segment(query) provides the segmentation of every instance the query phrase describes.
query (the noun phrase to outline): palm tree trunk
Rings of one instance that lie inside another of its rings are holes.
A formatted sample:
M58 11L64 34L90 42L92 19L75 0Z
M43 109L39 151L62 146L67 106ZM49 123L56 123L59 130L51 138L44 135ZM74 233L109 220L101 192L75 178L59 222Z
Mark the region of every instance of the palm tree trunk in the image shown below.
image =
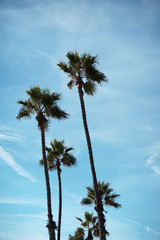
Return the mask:
M82 113L83 123L86 137L88 149L90 162L91 169L93 180L93 184L96 200L96 209L98 216L99 227L100 235L100 240L106 240L105 227L105 217L103 213L103 207L101 198L99 194L97 182L97 180L94 163L91 142L88 128L86 114L85 106L83 97L83 93L81 85L79 83L78 90L80 101Z
M49 238L49 240L55 240L55 232L56 226L54 221L53 220L51 205L51 197L50 184L48 170L46 157L45 146L45 133L44 128L45 127L41 126L41 137L42 149L42 153L44 164L44 168L45 178L47 194L47 201L48 217L48 223L46 227L48 228Z
M93 237L91 229L88 230L88 235L87 240L93 240Z
M61 174L60 163L58 163L57 166L58 184L59 184L59 209L58 224L58 229L57 236L57 240L60 240L61 230L61 226L62 210L62 187L61 178Z

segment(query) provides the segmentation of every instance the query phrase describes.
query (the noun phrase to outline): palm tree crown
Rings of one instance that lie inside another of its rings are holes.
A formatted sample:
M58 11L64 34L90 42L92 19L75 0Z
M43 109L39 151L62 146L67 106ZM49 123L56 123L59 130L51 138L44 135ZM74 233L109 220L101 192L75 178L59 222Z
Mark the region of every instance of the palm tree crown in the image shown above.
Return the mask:
M60 141L57 141L55 138L53 142L52 140L50 143L51 147L46 147L47 153L47 159L48 169L51 170L52 170L57 168L57 162L59 162L63 164L63 166L65 166L69 167L75 165L76 165L76 158L69 152L73 150L73 148L72 147L68 148L65 145L64 140Z
M81 218L77 217L75 218L81 222L81 224L82 228L77 228L77 230L75 232L74 236L69 235L69 240L84 240L85 232L86 230L87 232L87 236L86 240L93 240L93 235L97 237L98 235L99 237L98 221L98 217L93 216L93 213L85 212L84 215L84 222Z
M84 229L82 228L77 228L74 234L74 236L69 235L69 240L84 240L85 232L84 234Z
M86 211L84 214L85 220L84 221L80 218L76 217L76 219L80 221L82 226L85 228L89 229L88 230L93 228L96 223L97 219L98 220L97 216L93 216L93 213L90 213Z
M113 193L114 189L110 188L110 184L109 182L105 183L104 181L100 182L99 180L98 184L98 188L100 196L101 194L102 202L107 206L112 206L116 208L120 208L121 206L122 205L116 202L115 203L116 198L120 196L119 194L115 194ZM90 205L95 203L95 196L94 189L91 187L86 187L87 191L87 197L82 199L81 204L84 205Z
M96 68L96 66L98 62L97 56L92 56L89 54L85 53L81 55L76 51L74 52L69 52L65 55L68 59L68 64L61 62L57 65L66 73L67 73L70 78L70 80L67 86L71 89L72 89L72 87L76 85L84 90L84 92L88 95L93 95L96 91L96 83L101 84L102 82L106 82L108 81L105 75Z
M42 123L47 127L49 122L49 117L60 119L64 119L68 117L68 114L60 109L57 103L61 98L61 95L58 93L51 93L49 89L45 89L43 90L38 86L34 87L30 88L32 89L26 91L26 92L29 96L28 100L22 101L18 101L18 103L22 106L17 117L18 121L19 120L24 117L31 117L31 114L36 114L36 119L38 122L39 129Z

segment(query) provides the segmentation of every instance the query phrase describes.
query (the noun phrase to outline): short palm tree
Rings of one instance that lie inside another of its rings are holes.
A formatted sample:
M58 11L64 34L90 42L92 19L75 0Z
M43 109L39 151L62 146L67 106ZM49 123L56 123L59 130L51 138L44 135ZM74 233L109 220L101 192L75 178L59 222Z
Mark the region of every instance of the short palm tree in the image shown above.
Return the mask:
M69 52L65 55L68 59L68 63L66 64L65 62L61 62L57 65L69 76L70 80L67 86L71 89L76 85L78 89L78 91L80 102L82 114L84 128L87 142L90 163L93 180L93 185L95 192L96 198L96 202L98 218L100 231L100 238L101 240L105 240L106 239L105 228L105 218L103 212L103 207L100 196L98 190L96 173L94 163L93 154L90 136L87 122L85 106L84 101L84 92L88 95L94 95L96 91L96 86L97 84L101 84L103 82L107 82L107 79L105 75L98 70L96 66L98 62L97 57L98 56L92 56L89 54L83 53L85 54L81 55L76 51L74 52Z
M82 228L77 228L75 232L74 236L69 235L69 240L84 240L85 232L84 234L84 229Z
M48 171L45 148L45 131L48 125L50 117L58 119L64 119L68 117L68 114L60 109L60 108L57 104L60 99L61 99L61 95L57 93L52 93L47 89L42 90L39 86L38 86L30 88L31 89L26 92L29 98L27 100L23 101L18 101L18 102L21 106L20 110L18 114L17 119L19 120L22 118L30 118L32 113L36 115L36 119L38 123L38 128L40 129L41 133L42 155L44 163L44 169L46 185L47 195L47 200L48 218L48 222L47 226L49 234L49 239L51 240L55 240L55 230L56 226L54 221L53 220L51 204L51 199L50 184L48 172Z
M74 149L70 147L71 148L66 147L64 143L64 140L60 141L57 141L55 138L54 141L51 141L50 144L51 147L46 147L47 153L47 161L48 169L52 171L53 170L57 170L58 181L59 187L59 210L58 223L58 227L57 240L60 240L61 231L61 227L62 209L62 192L61 173L61 164L64 166L68 167L75 166L76 164L76 159L70 152ZM40 160L40 165L43 165L45 161L41 160Z
M80 218L76 217L78 221L79 220L81 222L81 226L85 229L84 230L86 229L88 234L87 233L87 237L86 240L93 240L93 235L96 236L98 236L94 233L97 233L97 219L98 221L97 217L93 216L93 213L85 212L84 215L85 218L84 221Z
M121 195L113 193L114 189L112 188L110 188L110 184L109 182L105 183L104 181L100 182L99 180L98 185L99 192L100 194L102 199L102 203L106 205L107 206L112 206L116 208L120 208L121 206L122 205L118 203L117 204L116 199ZM87 191L87 197L82 199L81 204L84 205L88 205L95 204L96 200L94 189L91 187L86 187Z

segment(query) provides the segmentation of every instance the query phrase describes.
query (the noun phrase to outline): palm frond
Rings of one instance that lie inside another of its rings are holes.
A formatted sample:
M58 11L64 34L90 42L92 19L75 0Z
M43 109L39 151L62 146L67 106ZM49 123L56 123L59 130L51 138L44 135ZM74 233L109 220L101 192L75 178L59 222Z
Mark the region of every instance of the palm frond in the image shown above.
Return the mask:
M66 55L66 56L69 60L70 64L71 63L73 64L71 65L80 64L80 56L78 52L77 51L73 52L69 51Z
M72 89L75 84L75 79L71 79L67 85L68 88L71 89Z
M69 117L69 113L68 115L65 111L61 110L58 106L52 106L54 107L50 108L50 110L46 109L46 115L48 116L52 116L50 117L55 118L59 120L68 118Z
M92 55L88 53L84 53L82 56L83 62L85 67L87 64L87 66L89 65L96 66L94 65L98 64L98 56L96 55L97 56L92 56Z
M56 169L56 167L53 163L49 163L47 160L47 165L49 170L51 171ZM39 162L40 167L41 166L44 166L44 160L42 158Z
M68 166L68 167L72 166L76 166L77 164L76 158L71 154L65 153L67 154L64 154L61 160L61 161L64 166Z
M88 81L83 84L83 88L86 94L88 95L92 95L93 96L96 92L96 86L94 82Z
M35 106L31 103L30 99L29 99L25 101L19 100L17 103L23 106L21 107L17 117L18 121L19 120L24 117L29 117L30 119L31 112L32 114L35 110Z
M42 90L41 90L39 85L38 85L34 87L32 87L28 90L26 90L26 92L30 97L31 102L33 102L35 106L41 107L40 106L40 102L41 98Z
M69 153L69 152L74 150L74 148L70 147L65 149L65 153Z
M42 166L44 165L44 160L42 158L39 162L39 165Z
M85 229L88 225L88 223L86 222L82 222L81 224Z
M116 202L115 201L116 198L120 196L119 194L115 194L109 195L106 194L104 198L105 204L105 205L112 206L116 208L121 208L122 205Z
M48 89L44 89L41 96L41 102L44 107L48 109L49 109L57 103L57 101L61 100L61 94L55 93L51 93Z
M22 118L30 118L30 116L31 112L30 112L26 109L22 107L19 112L17 116L17 119L20 120Z
M87 197L93 200L95 199L95 195L94 190L92 187L86 187L87 191Z
M88 223L92 223L92 221L93 213L90 213L86 211L84 214L85 218L85 221Z
M70 73L70 71L66 63L65 63L61 61L61 62L56 65L59 66L61 69L62 70L67 73Z
M82 219L78 217L75 218L80 221L81 223L82 221Z
M97 82L95 83L101 84L103 82L108 82L108 80L105 75L101 72L95 67L91 65L87 66L85 68L85 78L90 81Z
M56 168L56 165L52 164L54 163L50 164L48 162L47 166L48 164L48 169L51 171L56 170L57 166Z
M17 100L17 103L22 105L23 106L28 106L28 101L19 100L18 102Z
M81 205L89 205L93 204L93 200L90 199L86 197L87 198L82 198L81 203Z

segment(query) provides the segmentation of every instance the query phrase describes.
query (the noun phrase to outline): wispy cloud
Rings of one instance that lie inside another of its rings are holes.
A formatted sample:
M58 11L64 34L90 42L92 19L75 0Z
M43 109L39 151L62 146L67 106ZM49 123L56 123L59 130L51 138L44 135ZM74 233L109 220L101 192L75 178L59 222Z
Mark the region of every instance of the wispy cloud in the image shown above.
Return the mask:
M149 166L153 164L155 161L155 159L159 156L156 154L152 154L147 160L147 165L149 165Z
M157 236L160 236L160 232L155 231L155 230L148 226L143 226L145 225L141 224L138 222L130 218L122 217L121 218L121 219L131 223L132 224L136 225L146 230L148 233L153 234Z
M16 216L21 217L27 218L38 219L46 219L46 214L19 214Z
M151 168L156 174L160 175L160 167L156 165L154 166L151 167Z
M82 198L83 197L77 194L74 194L65 190L64 189L64 194L69 196L71 201L71 199L79 203Z
M154 230L148 226L145 226L145 230L149 233L153 234L157 236L160 236L160 232L158 232Z
M0 140L14 141L20 141L21 139L17 136L13 134L7 133L3 134L5 133L0 133Z
M160 129L156 129L148 125L148 127L147 125L145 129L148 131L153 132L158 132L159 130Z
M50 63L51 63L53 67L56 67L56 63L59 61L57 60L50 54L41 50L35 49L31 49L34 51L40 55L41 55L47 59L48 59Z
M146 163L147 167L148 167L152 170L157 174L160 175L160 166L158 160L159 162L160 156L160 142L158 142L154 144L148 149L149 156L150 155L147 160Z
M136 221L130 218L122 217L120 218L122 219L136 225L141 226L141 224L140 224Z
M4 150L0 145L0 158L4 160L7 164L9 166L16 172L19 174L17 175L20 175L26 178L27 178L33 182L37 181L36 180L34 176L28 172L15 162L15 161L12 155Z
M23 199L19 198L5 197L0 197L0 204L6 204L21 205L26 205L41 206L45 206L45 199Z
M15 130L8 126L2 125L0 125L0 140L11 141L13 141L22 142L22 138L17 134Z

